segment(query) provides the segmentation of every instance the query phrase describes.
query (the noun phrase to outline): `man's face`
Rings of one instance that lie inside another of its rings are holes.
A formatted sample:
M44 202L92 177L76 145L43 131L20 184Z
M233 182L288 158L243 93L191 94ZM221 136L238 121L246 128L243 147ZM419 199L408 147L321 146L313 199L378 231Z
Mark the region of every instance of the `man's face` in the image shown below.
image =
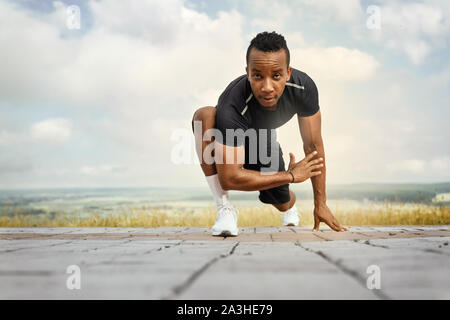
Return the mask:
M286 53L284 49L274 52L265 52L252 48L249 54L248 66L246 68L247 76L251 86L254 96L263 108L272 109L276 107L277 103L283 92L287 81L289 80L293 68L287 66Z

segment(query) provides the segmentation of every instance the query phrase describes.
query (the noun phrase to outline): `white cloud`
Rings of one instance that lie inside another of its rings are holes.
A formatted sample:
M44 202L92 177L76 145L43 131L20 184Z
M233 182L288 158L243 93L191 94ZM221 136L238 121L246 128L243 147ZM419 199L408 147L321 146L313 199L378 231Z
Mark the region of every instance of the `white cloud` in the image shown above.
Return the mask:
M38 105L60 105L64 108L92 110L96 114L108 113L108 120L98 126L103 139L108 138L126 148L135 148L136 152L143 152L152 157L154 166L158 166L170 156L170 131L182 127L190 128L190 118L195 109L207 105L215 105L220 93L232 79L245 72L245 44L242 29L243 18L237 11L221 12L214 18L185 7L182 1L130 1L126 3L105 0L90 3L94 23L92 28L79 37L60 37L65 32L64 7L57 3L55 11L51 14L35 12L31 13L9 3L0 2L0 19L10 27L0 29L0 95L4 101L19 102L30 110ZM71 131L68 123L51 121L33 125L31 137L41 140L61 142L69 138ZM3 133L2 141L12 140Z
M303 3L313 7L318 10L323 20L327 20L331 19L347 23L353 23L361 18L364 13L359 0L342 0L338 1L332 0L323 0L319 1L313 0L303 0Z
M413 174L417 174L422 173L425 169L426 165L426 161L417 159L410 159L406 160L403 160L387 164L386 166L389 171L392 172L408 172Z
M440 87L445 87L449 85L450 81L450 66L446 66L441 70L434 74L429 77L429 81L433 86Z
M192 96L222 85L237 73L243 72L242 50L244 46L241 29L242 18L238 12L221 12L216 19L181 6L183 1L130 1L126 3L105 0L90 3L95 22L94 27L80 38L60 38L60 32L65 26L56 25L54 16L62 13L28 15L7 3L0 3L0 20L12 27L0 29L0 70L0 94L6 99L34 102L67 102L80 106L92 106L113 109L127 109L140 108L140 110L162 111L161 101L178 100L184 99L194 103Z
M275 31L279 32L284 29L286 24L291 20L294 12L291 5L286 3L270 1L258 0L257 1L253 1L251 6L255 16L250 22L250 25L254 28L259 32L263 30L268 32Z
M51 142L56 143L63 143L67 141L71 137L72 129L72 125L70 121L66 119L62 118L56 118L52 119L49 119L33 124L31 128L31 136L33 139Z
M443 156L441 157L437 157L431 160L431 168L437 171L441 171L442 175L446 174L445 173L450 171L450 156Z
M88 176L97 176L102 175L119 174L125 172L127 169L127 167L123 165L116 165L104 164L106 165L92 166L85 166L81 167L80 172L81 173Z
M30 173L33 169L34 165L26 155L22 154L6 154L4 153L0 155L0 176L7 176L19 173ZM4 187L8 186L9 181L5 180L0 181L7 184L2 186Z
M430 53L439 48L446 46L450 31L450 4L446 1L435 0L429 1L417 1L381 0L374 3L367 3L364 9L360 0L337 1L331 0L318 1L312 0L303 0L302 3L315 12L314 16L318 24L339 23L347 28L354 37L366 42L368 37L376 41L381 45L396 51L406 54L413 63L418 65L422 63ZM380 9L381 29L366 29L366 23L370 16L366 11L369 5L375 5ZM301 14L301 7L294 9Z
M450 30L450 26L448 20L450 17L450 11L446 5L442 2L413 2L387 1L380 6L381 22L381 29L371 32L379 42L380 41L390 48L406 53L407 55L414 64L421 64L434 49L443 45L448 37Z
M356 49L348 49L344 47L331 47L325 48L312 47L308 48L300 48L291 50L291 59L293 65L301 66L301 70L305 71L315 78L342 82L347 81L361 81L366 80L374 75L379 65L378 61L371 55Z
M301 47L305 47L307 44L303 36L300 32L286 32L282 35L284 36L287 43L289 49Z
M448 179L449 177L448 173L450 168L450 156L438 156L428 160L415 159L401 160L395 161L386 165L387 170L391 173L400 176L405 173L411 175L410 180L416 179L424 174L426 174L428 178L441 179Z
M4 130L1 130L0 133L0 146L8 146L15 145L24 141L24 137L22 135Z

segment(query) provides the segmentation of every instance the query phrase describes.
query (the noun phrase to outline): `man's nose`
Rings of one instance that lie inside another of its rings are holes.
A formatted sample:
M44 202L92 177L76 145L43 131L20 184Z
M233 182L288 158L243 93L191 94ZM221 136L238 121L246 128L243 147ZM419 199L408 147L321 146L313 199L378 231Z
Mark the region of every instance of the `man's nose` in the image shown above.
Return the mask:
M269 80L271 79L268 79L263 82L262 91L265 92L270 92L274 90L272 89L274 89L271 81Z

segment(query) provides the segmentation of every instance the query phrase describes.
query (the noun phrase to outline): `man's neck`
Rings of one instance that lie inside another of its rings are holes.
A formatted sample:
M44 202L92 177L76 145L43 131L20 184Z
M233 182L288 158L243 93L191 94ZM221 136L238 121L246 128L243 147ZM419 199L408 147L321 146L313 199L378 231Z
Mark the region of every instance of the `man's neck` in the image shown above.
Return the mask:
M277 105L270 107L262 107L261 105L261 108L265 109L263 110L272 111L276 111L277 109Z

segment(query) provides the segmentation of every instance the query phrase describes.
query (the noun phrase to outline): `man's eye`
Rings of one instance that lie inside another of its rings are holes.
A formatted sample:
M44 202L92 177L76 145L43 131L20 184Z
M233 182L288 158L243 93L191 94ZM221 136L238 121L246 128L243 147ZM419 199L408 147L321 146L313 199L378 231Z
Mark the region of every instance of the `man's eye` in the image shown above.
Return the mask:
M259 78L262 77L258 74L255 74L254 76L255 78Z
M279 74L275 74L274 77L276 79L280 78L282 76Z

